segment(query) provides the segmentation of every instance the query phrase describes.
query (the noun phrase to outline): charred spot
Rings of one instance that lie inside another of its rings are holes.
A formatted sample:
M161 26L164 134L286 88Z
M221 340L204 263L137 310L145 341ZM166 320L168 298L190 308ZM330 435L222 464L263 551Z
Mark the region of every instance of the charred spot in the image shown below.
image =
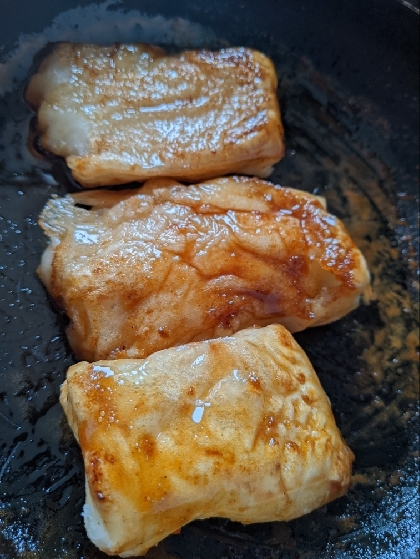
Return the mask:
M347 488L347 487L342 484L341 482L333 480L330 480L329 499L330 500L332 500L342 495L346 492Z
M311 406L317 399L317 397L313 395L302 395L301 397L304 402L309 406Z
M93 490L98 492L103 479L102 466L102 461L100 456L98 452L94 452L91 457L88 464L87 471L89 482Z
M196 394L195 388L194 387L190 387L188 390L188 395L193 396L197 395Z
M203 452L207 455L210 456L214 456L223 457L223 453L215 449L207 449Z
M168 332L166 331L164 327L160 327L159 329L158 327L158 333L162 338L167 339L169 336Z
M232 325L232 322L235 317L235 313L229 312L229 314L224 315L220 317L218 326L221 328L227 329L231 329Z
M301 385L305 384L306 378L304 374L302 373L298 373L296 376L296 377L298 381Z

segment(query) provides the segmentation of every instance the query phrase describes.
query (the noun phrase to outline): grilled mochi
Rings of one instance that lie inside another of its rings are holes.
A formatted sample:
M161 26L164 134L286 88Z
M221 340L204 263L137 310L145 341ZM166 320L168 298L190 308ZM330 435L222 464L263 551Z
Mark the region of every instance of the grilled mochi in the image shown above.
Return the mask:
M283 132L276 92L277 79L273 63L263 54L247 48L229 48L214 52L204 50L168 55L162 49L144 44L101 46L60 43L43 62L27 86L26 99L38 112L38 127L41 147L65 158L75 179L84 187L118 184L160 177L171 177L187 181L195 181L235 172L265 177L269 175L273 165L284 156Z
M335 423L329 402L307 357L288 331L278 324L261 328L244 330L231 337L193 343L157 352L145 360L112 360L92 363L82 362L70 368L61 390L60 400L83 454L86 479L86 503L84 507L84 521L89 538L106 553L126 557L143 554L152 546L190 521L212 517L225 517L244 523L292 520L344 494L349 486L353 454L344 442Z
M51 240L43 256L38 272L53 298L70 318L69 341L78 358L90 361L111 358L142 358L158 350L181 344L228 335L255 324L281 323L293 332L337 320L358 305L360 295L369 283L369 277L364 258L338 219L326 212L320 199L310 194L273 185L263 180L244 177L229 177L188 186L169 181L150 182L138 191L100 192L90 191L51 200L42 212L40 223Z

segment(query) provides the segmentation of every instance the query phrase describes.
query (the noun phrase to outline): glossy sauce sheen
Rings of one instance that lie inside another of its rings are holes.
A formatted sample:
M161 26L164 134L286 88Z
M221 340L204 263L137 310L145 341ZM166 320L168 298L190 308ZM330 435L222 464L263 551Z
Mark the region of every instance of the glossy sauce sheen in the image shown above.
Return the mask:
M353 456L337 429L328 400L307 357L284 327L274 325L259 329L248 329L228 338L195 343L155 353L146 360L121 360L79 363L70 368L61 390L60 400L83 453L86 477L85 525L89 536L96 545L108 553L124 556L141 555L150 547L188 522L197 518L224 517L245 523L292 519L308 512L345 493L349 485Z
M88 192L51 200L42 213L40 223L51 240L38 271L49 292L70 317L69 340L77 357L91 361L110 358L143 358L158 350L188 342L224 336L254 324L283 323L291 332L326 323L340 318L358 305L360 295L370 282L364 259L338 219L326 212L320 199L310 194L273 185L265 181L243 177L229 177L187 187L173 182L149 182L140 191ZM76 207L76 203L93 205L92 211Z
M86 187L123 183L159 177L169 177L193 181L236 172L266 177L270 174L272 166L284 156L283 132L276 93L277 79L272 61L259 52L244 48L230 48L217 51L190 51L169 57L161 48L145 45L115 45L107 47L60 43L32 78L27 89L26 99L38 112L38 128L42 147L65 158L76 180Z

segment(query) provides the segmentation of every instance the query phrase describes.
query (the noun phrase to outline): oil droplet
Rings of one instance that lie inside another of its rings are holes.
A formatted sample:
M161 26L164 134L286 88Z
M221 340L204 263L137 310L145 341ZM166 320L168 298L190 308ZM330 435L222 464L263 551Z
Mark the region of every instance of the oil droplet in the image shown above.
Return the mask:
M89 232L85 230L77 230L77 228L74 232L74 240L80 244L86 244L90 245L94 244L98 244L99 236L96 234Z
M196 406L193 412L192 416L192 420L196 423L200 423L203 417L204 413L206 407L210 407L210 402L204 402L200 400L196 401Z
M204 414L204 406L196 406L192 415L192 420L196 423L200 423Z
M93 372L101 372L105 373L105 378L112 376L114 376L114 373L110 367L103 366L97 365L93 365Z

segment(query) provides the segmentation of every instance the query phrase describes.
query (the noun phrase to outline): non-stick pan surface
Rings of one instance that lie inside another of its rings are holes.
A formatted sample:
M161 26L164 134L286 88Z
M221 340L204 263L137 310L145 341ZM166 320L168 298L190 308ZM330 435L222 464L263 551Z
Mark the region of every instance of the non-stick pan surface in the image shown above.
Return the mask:
M274 181L325 196L330 210L343 220L366 257L372 274L372 295L363 305L338 323L300 333L296 337L309 356L332 403L337 422L356 457L352 487L348 495L294 522L244 526L221 519L194 522L149 552L148 558L216 559L223 558L275 559L316 558L415 558L419 556L417 473L418 448L418 118L418 11L415 5L390 0L338 1L267 0L174 2L161 0L94 5L83 2L0 1L0 41L4 46L0 68L0 497L0 558L104 558L86 538L81 513L84 497L84 476L81 456L58 403L59 386L74 358L65 340L65 319L54 306L34 273L46 243L36 219L48 197L76 189L60 159L41 161L30 155L26 143L32 112L23 102L24 85L49 43L60 40L100 42L141 41L160 43L170 49L243 45L260 49L274 59L279 76L279 96L286 130L287 154L271 176Z

